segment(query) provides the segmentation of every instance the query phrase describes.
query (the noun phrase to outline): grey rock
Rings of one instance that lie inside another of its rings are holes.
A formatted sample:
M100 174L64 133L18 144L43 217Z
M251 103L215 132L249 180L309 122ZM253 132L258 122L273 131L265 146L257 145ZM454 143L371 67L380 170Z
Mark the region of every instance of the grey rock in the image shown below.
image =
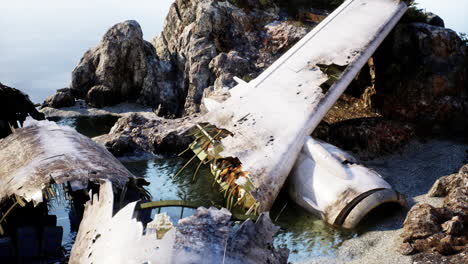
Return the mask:
M117 93L110 88L104 85L96 85L91 88L87 93L85 98L89 105L93 107L100 108L107 106L110 106L115 104L118 103L119 99Z
M445 27L445 24L443 19L437 15L431 12L427 12L429 13L426 13L426 23L433 26L444 27Z
M405 254L417 254L413 256L414 263L466 263L459 260L467 260L468 244L468 233L466 227L468 224L468 186L454 180L447 181L448 177L455 179L457 174L454 175L444 177L440 182L446 181L446 185L440 184L435 186L441 187L435 193L442 196L448 193L444 200L443 207L439 208L435 208L427 204L419 204L414 206L410 211L405 220L402 235L404 240L400 248L400 253ZM462 174L467 172L467 164L458 172Z
M449 129L452 134L454 129L466 130L468 122L468 113L466 109L468 100L467 89L467 71L465 63L466 48L457 33L452 30L421 23L399 24L393 32L380 47L374 57L376 72L376 81L375 88L377 93L371 97L371 105L380 111L387 118L416 123L424 131L432 131L436 128Z
M130 20L115 25L106 32L98 46L87 51L72 73L71 89L76 97L81 99L86 97L88 104L101 107L107 105L128 101L139 101L155 108L162 108L169 112L177 112L177 103L172 106L173 88L162 76L168 74L172 71L171 65L159 62L154 48L150 43L143 40L143 34L139 24L135 21ZM111 100L103 101L101 95L109 94L112 92ZM89 95L89 91L96 86L101 87Z
M442 177L436 181L428 193L428 196L433 197L444 197L451 192L457 188L468 186L468 165L465 165L460 169L458 173Z
M230 230L230 223L231 213L225 209L217 210L213 208L208 209L201 207L197 209L194 215L180 220L176 227L176 237L174 250L180 253L178 263L216 263L223 258L225 263L269 263L274 264L287 263L289 253L289 249L278 249L273 246L273 237L279 229L271 221L268 214L262 214L255 223L250 219L241 224L239 228L235 230ZM184 258L183 252L193 258Z
M417 204L409 211L404 223L403 231L401 236L405 242L409 242L418 239L426 238L433 234L441 231L441 227L439 225L440 220L438 216L437 211L431 206L427 204Z
M241 78L245 76L254 71L252 63L247 59L240 56L239 52L235 51L230 51L227 53L221 53L212 60L209 65L210 70L215 74L216 79L214 82L214 90L218 90L226 87L229 88L235 87L236 83L233 78L236 76Z
M445 233L449 235L452 235L457 236L462 234L463 230L463 224L459 216L455 216L450 220L442 224L442 228Z
M174 83L174 92L181 103L185 114L199 112L204 90L211 87L215 90L225 87L232 88L235 84L233 76L250 79L256 77L261 71L272 63L276 58L296 41L298 36L307 30L296 30L297 26L283 27L283 34L290 36L282 41L278 40L278 51L274 54L265 47L271 44L264 40L275 34L273 30L264 27L279 18L279 8L258 9L256 4L250 9L246 10L233 5L227 1L196 0L192 1L178 0L170 7L163 32L151 41L160 60L171 64L174 70L172 75L168 75L166 83ZM295 31L288 35L287 30ZM262 62L256 62L262 58ZM277 22L282 24L287 22Z
M468 223L468 186L462 186L464 187L457 188L453 190L445 197L444 202L444 207L448 208L454 214L459 216L463 224Z
M191 136L183 134L197 123L197 116L189 116L177 119L167 119L156 116L150 117L135 113L119 119L107 135L100 136L93 139L103 145L112 153L117 157L136 156L145 156L145 154L157 153L170 154L176 154L186 149L193 140Z
M72 91L68 88L64 88L57 90L57 91L54 95L50 96L46 99L42 105L42 107L49 107L58 108L69 107L75 105L75 98L72 93Z

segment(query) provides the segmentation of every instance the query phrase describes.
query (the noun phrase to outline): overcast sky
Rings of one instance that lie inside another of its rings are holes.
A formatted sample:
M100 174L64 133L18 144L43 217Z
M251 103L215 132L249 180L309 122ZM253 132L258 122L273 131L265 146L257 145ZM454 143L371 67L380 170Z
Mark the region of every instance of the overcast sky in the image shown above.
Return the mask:
M450 28L458 32L463 32L468 33L468 0L416 0L419 7L425 9L438 15L444 20L447 28Z
M0 82L20 89L28 93L34 101L39 102L52 93L57 89L65 87L70 83L70 74L86 50L97 45L105 32L113 25L128 19L136 19L142 27L145 39L150 40L160 32L166 15L170 5L174 0L42 0L0 0ZM446 21L446 26L458 32L468 32L468 0L417 0L422 8L440 15Z

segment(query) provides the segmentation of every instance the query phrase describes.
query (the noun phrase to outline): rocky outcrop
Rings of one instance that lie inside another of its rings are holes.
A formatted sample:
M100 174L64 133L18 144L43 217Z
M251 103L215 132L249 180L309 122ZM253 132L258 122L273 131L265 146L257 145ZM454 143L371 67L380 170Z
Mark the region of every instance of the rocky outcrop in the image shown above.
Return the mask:
M453 174L446 176L444 176L437 180L428 193L429 196L434 197L443 197L447 195L453 191L457 188L461 186L468 186L468 165L465 165L460 169L458 173Z
M350 119L330 124L323 122L317 127L313 134L314 137L318 138L344 149L356 152L360 151L362 157L365 153L372 155L390 153L404 146L411 138L415 133L414 128L410 125L400 122L377 117L371 118L362 118Z
M57 91L54 95L50 96L46 99L42 105L42 108L47 107L59 108L68 107L75 105L75 98L72 93L71 89L67 88L63 88L58 90Z
M466 129L468 122L468 88L467 71L464 60L466 53L466 48L458 35L452 30L421 23L399 24L376 53L374 58L376 69L376 93L372 97L372 106L379 110L385 117L396 120L415 123L421 128L432 128L455 127L461 129Z
M3 138L11 134L11 130L20 126L22 126L27 116L31 116L33 118L37 120L45 120L44 114L38 112L34 105L31 101L28 96L17 89L9 87L0 83L0 138Z
M87 93L85 99L88 104L93 107L101 108L106 106L113 105L119 102L119 99L117 93L107 86L103 85L97 85L90 88L90 89Z
M91 49L86 52L77 67L73 70L71 88L74 96L81 99L85 98L91 105L101 107L127 101L135 101L139 99L143 102L150 104L154 107L173 108L170 101L166 101L163 94L172 92L172 87L167 87L163 80L160 84L161 76L171 72L171 67L158 61L154 47L150 43L143 40L143 34L139 24L135 21L130 20L117 24L109 29L97 47Z
M103 145L113 154L118 157L131 156L145 156L145 154L154 153L176 154L186 149L193 140L192 136L188 136L183 133L196 124L197 116L190 116L178 119L166 119L155 116L153 117L146 117L140 114L135 113L121 118L120 118L112 128L109 134L97 137L94 140Z
M305 34L308 29L303 25L290 25L287 29L295 33L286 32L279 29L270 29L265 26L278 20L276 27L283 28L279 26L287 22L280 18L277 8L256 9L257 5L251 5L252 9L243 9L225 1L195 0L196 1L178 0L170 7L163 32L152 41L161 60L169 62L176 70L171 78L175 85L175 96L179 96L178 101L184 107L187 114L199 111L202 98L205 89L214 86L213 90L225 87L231 87L235 84L232 79L233 75L250 79L256 76L272 62L270 58L283 52ZM278 45L277 54L271 55L264 44Z
M444 200L443 207L439 208L435 208L428 204L417 204L410 210L405 220L402 233L403 243L400 248L401 254L410 255L416 254L413 258L416 263L465 263L467 259L468 245L468 185L465 183L468 177L467 170L467 164L457 174L444 177L437 181L431 190L430 195L442 196L447 195Z

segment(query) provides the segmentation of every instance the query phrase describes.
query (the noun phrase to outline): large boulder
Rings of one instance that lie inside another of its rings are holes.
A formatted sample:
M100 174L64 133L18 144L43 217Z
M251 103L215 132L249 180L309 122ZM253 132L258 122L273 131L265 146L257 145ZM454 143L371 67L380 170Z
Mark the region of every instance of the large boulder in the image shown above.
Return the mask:
M152 153L172 154L176 154L186 149L194 138L183 133L197 123L197 116L189 116L177 119L166 119L155 116L146 116L135 113L124 117L120 118L107 134L93 139L103 145L113 154L117 157L140 156L145 156Z
M54 95L50 96L46 99L42 105L42 107L49 107L58 108L69 107L75 105L75 98L72 93L71 89L67 88L61 88L63 89L58 89L56 93Z
M455 31L445 28L422 23L399 24L376 53L374 59L376 67L376 82L375 86L376 92L372 97L372 106L379 110L385 117L398 120L417 123L424 128L441 128L445 127L466 129L468 122L468 88L467 71L465 63L466 49L465 45Z
M154 47L148 42L143 39L143 34L139 24L136 21L130 20L115 25L108 30L97 47L91 49L86 52L78 65L73 71L72 75L71 90L76 97L81 99L86 98L87 102L92 105L100 107L126 101L135 101L139 99L157 109L161 104L163 108L172 106L167 106L167 102L160 99L165 97L160 95L168 92L171 93L172 87L163 82L158 83L162 75L170 73L171 67L158 61ZM106 95L113 94L109 100L101 100L105 93ZM95 90L89 94L89 92L94 86ZM166 92L162 89L170 89Z
M119 102L119 99L117 93L113 90L107 86L103 85L96 85L91 88L87 93L85 98L89 105L93 106L94 107L101 108L106 106L113 105Z
M446 176L444 176L437 180L428 193L429 196L434 197L443 197L447 195L453 191L461 186L468 186L468 164L460 169L458 173L453 174Z
M237 76L249 79L254 78L272 62L271 57L278 55L285 51L306 33L309 28L296 30L298 28L305 28L305 25L291 25L287 27L281 27L281 40L278 36L277 41L281 47L276 55L263 49L270 34L277 34L278 30L270 30L265 26L277 20L279 25L287 22L280 17L278 8L273 5L269 8L258 9L259 6L254 3L247 9L236 6L227 1L195 0L176 0L170 8L163 31L159 36L152 40L159 58L173 65L175 71L173 75L168 75L167 79L175 84L174 88L180 103L187 114L200 111L200 106L205 88L219 89L236 85L231 77ZM262 56L263 51L265 59L268 63L256 63ZM294 31L293 35L285 31Z
M430 193L432 195L443 196L447 195L441 208L435 208L428 204L417 204L410 210L405 220L402 233L403 243L400 248L401 253L407 255L414 255L413 260L417 263L465 263L467 259L468 245L468 187L465 180L466 173L467 164L459 172L459 178L454 175L443 178L436 182Z

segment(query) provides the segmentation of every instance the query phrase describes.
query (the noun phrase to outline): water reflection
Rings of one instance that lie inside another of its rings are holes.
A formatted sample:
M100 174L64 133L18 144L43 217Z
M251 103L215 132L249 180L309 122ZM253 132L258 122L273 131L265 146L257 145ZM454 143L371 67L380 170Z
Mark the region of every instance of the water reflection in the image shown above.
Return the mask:
M91 138L105 134L109 133L109 132L112 127L120 117L112 115L104 115L102 116L85 116L65 118L49 118L49 120L54 121L58 124L62 126L68 126L74 128L78 132L82 134Z
M271 213L272 218L275 219L284 204L287 203L286 209L281 214L278 218L275 224L280 226L281 228L275 239L275 246L280 247L287 247L291 250L289 260L290 262L298 262L317 257L327 257L334 256L337 249L343 241L356 236L354 232L336 229L328 225L318 218L305 211L282 194L277 201Z

